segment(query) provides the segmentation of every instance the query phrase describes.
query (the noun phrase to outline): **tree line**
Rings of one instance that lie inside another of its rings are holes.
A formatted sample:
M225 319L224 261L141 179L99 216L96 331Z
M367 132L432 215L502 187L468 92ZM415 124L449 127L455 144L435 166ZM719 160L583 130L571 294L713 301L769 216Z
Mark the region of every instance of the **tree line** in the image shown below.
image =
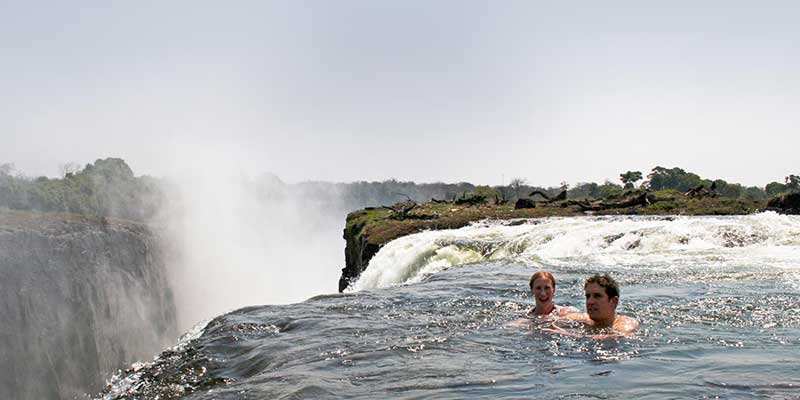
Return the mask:
M159 180L148 176L135 177L131 169L122 159L116 158L98 159L94 164L87 164L82 170L65 172L63 178L52 179L45 177L29 178L16 172L11 164L0 164L0 207L12 209L45 211L52 212L67 212L85 215L118 217L135 220L149 220L155 216L164 197Z
M524 178L511 179L508 184L495 186L466 183L418 183L393 179L381 181L344 183L312 182L285 184L273 175L266 175L252 183L254 193L266 201L297 201L343 212L368 207L387 205L406 200L425 202L434 199L441 201L456 201L477 196L492 202L513 202L520 198L526 198L536 190L554 196L565 189L570 199L609 199L632 189L685 192L701 185L715 190L721 197L759 201L786 193L800 192L800 176L791 174L785 177L784 182L772 182L762 187L749 187L719 179L707 179L678 167L668 168L657 166L644 176L641 171L627 171L620 174L620 183L607 181L603 183L579 183L571 187L565 182L555 188L530 185ZM161 207L169 201L170 181L146 176L136 177L123 159L107 157L81 168L65 168L63 178L30 178L17 173L11 164L0 164L0 208L77 213L85 215L106 216L145 221L156 217Z

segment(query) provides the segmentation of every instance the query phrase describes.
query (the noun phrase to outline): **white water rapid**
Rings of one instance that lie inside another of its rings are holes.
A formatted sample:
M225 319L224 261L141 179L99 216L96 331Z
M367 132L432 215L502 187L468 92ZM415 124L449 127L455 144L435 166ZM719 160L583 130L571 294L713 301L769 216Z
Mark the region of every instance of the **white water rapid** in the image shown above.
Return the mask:
M386 244L373 258L364 272L349 290L354 291L417 282L429 275L453 266L483 261L502 260L538 266L556 266L576 262L585 263L590 270L595 265L629 268L642 267L672 269L682 266L703 265L726 268L741 265L763 265L784 270L795 277L794 281L800 283L800 217L767 212L755 215L727 217L615 217L555 218L515 221L483 221L460 229L423 232L399 238Z

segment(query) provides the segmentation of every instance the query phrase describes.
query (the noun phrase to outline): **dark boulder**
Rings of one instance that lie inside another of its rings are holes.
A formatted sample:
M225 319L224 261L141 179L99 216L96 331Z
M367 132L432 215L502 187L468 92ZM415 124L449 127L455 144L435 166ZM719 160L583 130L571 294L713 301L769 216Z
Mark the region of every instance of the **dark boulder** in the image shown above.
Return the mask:
M526 198L521 198L516 201L515 205L515 209L520 209L535 208L536 206L535 202L533 200Z
M560 193L550 200L553 201L562 201L567 199L567 190L562 190Z
M800 192L795 192L781 195L770 199L767 204L767 210L775 211L780 213L789 214L800 214Z
M469 205L467 206L480 205L486 203L486 196L480 195L471 195L473 196L459 198L455 200L454 204L459 205Z
M700 198L709 197L713 198L719 195L715 190L716 186L716 183L713 183L711 189L707 189L704 185L699 185L695 187L688 190L685 195L690 198Z

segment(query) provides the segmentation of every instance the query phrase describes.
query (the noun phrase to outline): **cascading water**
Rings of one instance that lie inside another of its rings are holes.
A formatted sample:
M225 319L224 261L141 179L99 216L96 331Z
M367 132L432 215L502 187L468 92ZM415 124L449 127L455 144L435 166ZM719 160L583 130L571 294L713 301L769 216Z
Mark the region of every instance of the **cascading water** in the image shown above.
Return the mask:
M795 398L800 396L800 381L795 368L800 355L800 285L800 217L767 213L740 217L594 217L482 223L456 230L420 233L391 241L375 256L353 290L343 294L318 296L297 304L244 308L215 318L175 348L116 377L100 399L141 398L240 399L283 398L643 398ZM526 279L538 269L548 269L557 277L556 303L583 308L583 279L597 272L612 274L622 285L619 312L637 318L642 324L632 337L603 340L562 335L544 330L553 320L530 320L520 328L516 323L532 305Z
M0 399L72 399L100 389L112 372L136 360L147 358L177 338L176 310L166 276L163 255L156 236L143 226L128 222L102 220L72 216L5 211L0 214L0 360L4 369L0 377Z
M483 222L455 230L429 231L400 238L385 245L370 262L368 268L351 287L351 291L382 287L396 284L417 282L430 274L452 266L475 262L505 259L532 265L566 265L577 262L588 265L625 266L661 265L665 268L688 263L701 264L712 262L716 265L754 264L768 262L777 266L794 266L800 241L800 225L797 218L773 213L764 213L743 217L613 217L555 218L514 222L505 221Z

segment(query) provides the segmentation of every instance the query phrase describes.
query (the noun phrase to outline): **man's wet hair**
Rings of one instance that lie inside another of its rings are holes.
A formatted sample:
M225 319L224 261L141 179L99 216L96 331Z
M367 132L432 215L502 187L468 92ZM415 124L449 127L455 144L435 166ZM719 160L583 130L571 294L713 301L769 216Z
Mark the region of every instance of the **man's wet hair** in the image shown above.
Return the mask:
M590 284L596 284L603 287L609 299L616 296L619 297L619 287L617 282L607 274L599 275L601 274L596 274L586 279L584 289Z
M556 287L556 281L554 277L550 272L544 271L538 271L532 275L529 281L529 286L533 291L533 288L535 280L540 279L547 279L551 281L554 290Z

